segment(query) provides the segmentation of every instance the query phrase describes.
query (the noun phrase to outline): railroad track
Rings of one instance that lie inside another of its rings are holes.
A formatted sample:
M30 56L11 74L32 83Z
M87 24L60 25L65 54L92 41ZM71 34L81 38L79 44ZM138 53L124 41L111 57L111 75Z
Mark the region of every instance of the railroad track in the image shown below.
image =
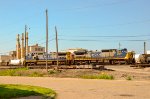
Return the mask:
M143 68L150 67L150 64L136 64L134 65L129 66L132 67L136 67Z

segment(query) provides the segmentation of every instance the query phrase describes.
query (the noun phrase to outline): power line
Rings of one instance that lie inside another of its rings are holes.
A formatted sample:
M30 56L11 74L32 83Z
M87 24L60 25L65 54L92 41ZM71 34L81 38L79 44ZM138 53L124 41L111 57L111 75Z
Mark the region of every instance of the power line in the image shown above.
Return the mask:
M50 42L56 39L54 38L47 41ZM41 45L47 43L45 42L41 42L43 43L38 43Z
M85 35L87 36L83 35L71 35L73 36L69 35L60 35L58 36L67 37L84 37L97 38L101 37L114 38L125 38L129 37L129 38L142 37L149 37L150 35L118 35L114 36L102 35L104 36L96 35L97 36L91 35Z
M98 42L102 41L101 42L103 41L104 42L117 41L124 41L133 42L137 42L141 41L139 42L143 41L141 42L146 41L148 40L139 39L133 40L99 40L93 39L95 40L91 39L59 39L57 40L68 41L76 41L83 42L81 41L86 42L90 42L88 41L92 42L91 41Z

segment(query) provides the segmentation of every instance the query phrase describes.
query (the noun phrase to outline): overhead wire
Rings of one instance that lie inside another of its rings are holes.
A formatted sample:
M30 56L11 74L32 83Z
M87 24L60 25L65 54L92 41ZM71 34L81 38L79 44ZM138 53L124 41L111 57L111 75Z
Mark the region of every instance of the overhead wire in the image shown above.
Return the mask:
M113 36L103 35L99 36L101 35L94 35L96 36L92 35L59 35L57 36L66 37L87 37L96 38L103 37L114 38L112 37L117 38L125 38L129 37L131 38L134 37L132 38L139 37L146 37L150 36L150 35L117 35Z
M68 41L76 41L83 42L81 41L86 42L92 42L90 41L97 42L101 42L99 41L104 42L118 41L124 41L133 42L137 42L141 41L139 42L143 41L141 42L146 41L148 40L141 39L129 40L103 40L89 39L59 39L57 40Z
M56 39L54 38L47 41L49 42L50 42ZM39 43L39 45L45 44L47 42L45 41L46 42Z

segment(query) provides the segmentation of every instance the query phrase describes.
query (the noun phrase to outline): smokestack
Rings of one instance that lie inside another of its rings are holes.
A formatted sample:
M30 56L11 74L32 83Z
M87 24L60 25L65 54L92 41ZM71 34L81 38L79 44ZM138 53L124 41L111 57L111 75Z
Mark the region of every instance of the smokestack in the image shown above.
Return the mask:
M21 51L21 59L25 58L24 57L24 33L22 33L22 37L21 41L22 39Z
M146 42L144 42L144 54L146 54Z
M26 41L26 55L28 55L28 50L29 52L28 47L28 32L26 32L26 39L25 37Z
M16 44L17 42L16 47L16 58L18 59L22 58L20 56L20 35L18 33L17 37L17 41Z

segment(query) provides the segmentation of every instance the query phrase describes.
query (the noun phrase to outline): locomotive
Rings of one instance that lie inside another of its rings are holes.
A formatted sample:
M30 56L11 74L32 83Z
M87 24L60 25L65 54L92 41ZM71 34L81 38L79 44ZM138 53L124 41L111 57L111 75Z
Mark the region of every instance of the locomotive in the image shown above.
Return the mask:
M104 49L100 51L89 51L85 49L75 50L77 51L72 52L66 51L68 52L58 52L58 57L59 65L75 65L96 64L131 64L135 62L134 59L134 52L128 52L126 48L122 49ZM38 56L39 55L33 57L32 55L28 55L23 63L25 65L45 65L46 63L46 52L45 54ZM57 56L56 58L57 53L55 52L50 52L52 53L48 54L48 65L56 65L57 63Z

